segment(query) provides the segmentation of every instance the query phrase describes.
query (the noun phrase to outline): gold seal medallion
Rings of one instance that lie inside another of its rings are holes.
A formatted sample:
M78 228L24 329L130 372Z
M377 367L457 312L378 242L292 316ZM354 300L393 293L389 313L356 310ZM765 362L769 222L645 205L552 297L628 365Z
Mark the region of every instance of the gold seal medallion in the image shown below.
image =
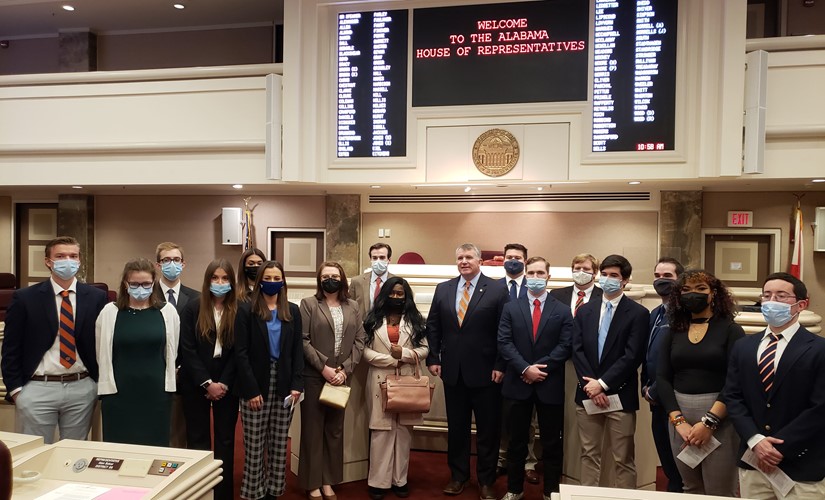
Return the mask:
M508 131L496 128L484 132L476 139L472 151L473 162L478 170L485 175L492 177L500 177L510 172L515 166L519 158L520 152L519 145L515 137Z

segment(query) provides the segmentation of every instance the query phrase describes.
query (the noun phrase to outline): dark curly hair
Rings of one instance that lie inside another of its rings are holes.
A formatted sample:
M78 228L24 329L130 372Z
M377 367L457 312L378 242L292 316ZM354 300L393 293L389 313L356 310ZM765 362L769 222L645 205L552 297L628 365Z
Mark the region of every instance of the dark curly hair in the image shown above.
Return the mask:
M692 316L690 312L682 306L679 299L682 287L687 283L699 281L705 282L711 290L712 296L711 308L714 317L732 320L736 314L736 304L725 284L708 271L699 269L685 271L680 275L671 293L667 298L667 306L670 329L675 332L686 332L689 328Z
M426 322L415 304L412 290L406 279L394 276L386 280L374 302L374 307L368 314L364 324L367 345L371 345L376 331L383 323L388 311L387 301L392 290L398 284L402 285L405 295L405 300L402 312L403 319L408 324L411 331L411 339L414 347L420 347L426 335Z

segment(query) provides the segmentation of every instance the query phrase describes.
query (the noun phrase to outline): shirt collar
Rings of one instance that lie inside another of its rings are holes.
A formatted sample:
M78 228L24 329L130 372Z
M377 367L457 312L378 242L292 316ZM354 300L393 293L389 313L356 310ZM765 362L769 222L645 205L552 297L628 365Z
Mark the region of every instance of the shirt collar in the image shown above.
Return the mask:
M64 289L55 281L53 277L50 277L50 281L55 295L59 295ZM77 278L73 278L71 284L66 290L76 293Z
M515 281L517 287L520 287L522 283L525 278L525 274L522 273L519 277L515 278L510 278L509 276L505 276L506 282L509 289L510 283L510 281Z
M172 289L176 298L179 297L180 293L181 283L179 279L177 283L174 287L169 287L161 280L159 283L165 299L168 294L168 289Z
M548 295L546 289L541 295L537 297L528 292L527 296L526 296L528 301L531 306L533 305L535 300L538 299L540 302L542 307L545 303Z
M602 296L603 303L610 302L613 306L614 310L616 308L624 295L623 291L615 298L611 300L607 299L606 295Z
M477 284L481 275L481 272L478 272L475 277L470 280L471 284L471 289L475 289L477 286ZM463 288L466 281L464 277L463 276L459 276L460 280L459 281L459 288Z
M800 324L798 320L792 324L784 330L775 335L781 334L783 339L790 343L792 338L800 328ZM766 327L766 329L763 333L762 341L769 337L769 334L773 333L770 329L770 327Z
M379 276L374 271L370 271L370 284L374 283ZM387 282L385 281L389 278L387 276L388 272L383 273L385 274L380 275L380 277L382 281L382 283Z

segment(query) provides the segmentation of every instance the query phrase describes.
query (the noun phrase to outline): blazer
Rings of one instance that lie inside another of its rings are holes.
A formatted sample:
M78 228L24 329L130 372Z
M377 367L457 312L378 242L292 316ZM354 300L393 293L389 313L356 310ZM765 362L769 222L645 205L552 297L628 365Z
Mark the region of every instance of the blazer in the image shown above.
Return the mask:
M324 299L319 300L314 296L302 298L300 307L303 335L303 348L305 360L304 376L322 378L321 372L326 365L335 368L341 366L349 379L355 367L360 361L365 345L365 334L361 315L358 303L351 299L341 304L343 315L343 335L340 355L336 357L335 353L334 322L329 308Z
M574 319L573 342L573 362L579 380L575 396L576 405L582 406L582 401L587 398L583 390L586 383L584 376L602 380L608 387L607 395L618 394L624 411L637 411L639 407L639 396L637 371L644 355L649 323L649 311L643 306L624 295L615 309L603 350L602 358L598 359L598 334L602 301L591 300L580 308Z
M472 295L463 323L459 327L456 306L456 292L460 281L465 281L460 275L437 285L427 320L427 335L430 351L426 365L441 365L441 378L445 384L456 385L460 374L466 386L473 388L485 387L492 384L492 370L505 371L506 366L504 360L498 356L497 338L498 326L504 304L510 300L508 290L500 280L490 278L482 274L478 279L477 288Z
M664 304L660 304L650 312L649 327L649 333L646 344L646 351L645 360L642 366L641 376L640 381L641 387L648 387L649 391L650 397L658 402L657 381L657 370L661 340L669 330L668 318L665 309ZM658 328L655 324L660 313L663 315Z
M498 329L498 348L507 365L502 388L502 395L508 399L525 400L531 398L534 393L542 403L562 405L564 401L564 388L565 361L570 358L573 321L569 306L554 299L548 294L542 312L535 341L533 337L532 304L533 296L525 296L507 303L504 307ZM549 375L543 381L532 384L522 382L521 375L528 366L534 364L547 364L543 371Z
M196 290L181 284L179 295L177 299L175 308L179 315L183 315L182 314L185 308L189 303L193 302L197 302L200 296L200 292Z
M572 303L572 299L575 288L572 284L571 286L550 290L549 292L552 297L566 305L570 308ZM603 296L603 292L601 288L594 286L588 303L593 301L600 302Z
M209 331L209 339L204 338L199 331L197 325L200 309L200 300L190 300L184 309L180 319L180 369L178 374L179 380L178 390L181 392L205 394L206 390L199 386L208 380L222 383L228 387L230 392L234 392L236 369L235 343L229 346L223 345L221 357L215 359L214 354L216 333L214 329ZM234 336L237 340L237 331L233 326Z
M350 299L354 300L358 303L362 319L365 319L370 309L370 283L372 271L367 272L356 276L351 279L348 295ZM385 278L382 278L382 286L385 279L395 276L392 274L387 272Z
M30 380L46 352L51 348L55 341L58 331L58 316L55 296L51 281L48 279L41 283L15 291L6 314L4 337L0 362L3 380L7 390L6 399L11 402L10 392L22 387ZM75 340L77 353L92 378L97 382L99 369L95 353L95 320L107 301L106 293L100 289L78 282L76 288L76 303L74 312L75 326Z
M236 361L236 395L247 401L261 394L265 401L268 397L270 371L269 332L265 321L252 313L250 303L240 303L235 325L236 343L235 351ZM280 355L278 363L278 375L276 383L276 394L284 399L292 391L303 392L304 357L302 335L302 317L297 305L289 302L289 308L292 318L291 322L281 322Z
M518 292L518 298L520 299L527 296L528 290L526 284L526 276L523 276L520 288ZM505 275L505 277L500 279L500 280L508 290L508 298L509 296L509 282L510 278Z
M825 339L814 334L800 326L786 347L779 361L771 391L766 395L763 388L757 365L757 350L763 334L750 335L737 341L732 350L727 372L725 394L728 416L732 421L741 439L739 457L746 450L748 440L756 434L775 437L784 440L783 444L773 445L784 457L778 466L794 481L816 482L825 478L825 435L822 431L822 423L825 418ZM751 469L741 461L738 466Z

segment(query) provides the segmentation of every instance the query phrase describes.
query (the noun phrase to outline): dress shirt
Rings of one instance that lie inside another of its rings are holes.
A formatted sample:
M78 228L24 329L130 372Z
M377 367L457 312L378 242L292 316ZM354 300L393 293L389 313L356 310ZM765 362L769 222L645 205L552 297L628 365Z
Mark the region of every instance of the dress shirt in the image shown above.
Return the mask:
M370 274L369 304L369 309L373 309L376 285L376 280L379 276L378 274L377 276L373 270ZM387 271L382 275L380 275L381 281L381 286L383 286L389 278Z
M56 336L53 344L45 354L34 373L34 375L40 376L45 375L60 375L86 372L87 369L78 355L74 364L69 368L63 367L60 362L60 339L59 332L55 332ZM56 315L59 323L60 311L63 299L60 294L64 289L51 278L50 279L55 296L55 307ZM70 291L69 298L72 305L73 316L76 318L77 314L77 301L76 296L77 280L73 279L71 285L66 289Z
M168 287L161 279L159 282L163 295L163 300L168 300L168 290L172 289L175 300L179 301L180 299L181 280L177 280L177 282L174 287Z
M219 336L222 314L223 310L218 310L217 308L213 308L214 316L216 337L215 340L215 345L213 353L213 358L220 358L222 355L222 347L221 342Z
M574 285L573 287L571 301L570 305L571 313L575 316L575 306L578 299L578 295L577 295L580 290ZM591 283L591 284L586 290L582 290L585 292L582 305L588 303L592 295L592 293L595 287L595 283Z
M456 313L459 309L459 305L464 293L464 289L466 281L467 281L464 277L460 275L458 280L458 284L456 294L455 303L455 307ZM469 290L470 300L472 299L472 296L476 289L479 278L481 274L479 271L470 281L471 285Z
M612 304L613 313L611 319L611 325L612 323L612 319L616 319L615 318L617 307L622 298L624 294L620 293L617 297L609 301L603 294L601 307L600 312L599 323L598 323L601 328L601 320L605 313L607 301ZM606 392L610 389L602 379L598 379L599 384L600 384ZM592 292L592 286L588 292Z
M511 286L511 281L514 281L516 285L516 298L520 298L521 293L521 289L522 283L526 276L522 273L518 278L512 278L508 276L505 276L508 294ZM531 300L532 303L532 297Z

